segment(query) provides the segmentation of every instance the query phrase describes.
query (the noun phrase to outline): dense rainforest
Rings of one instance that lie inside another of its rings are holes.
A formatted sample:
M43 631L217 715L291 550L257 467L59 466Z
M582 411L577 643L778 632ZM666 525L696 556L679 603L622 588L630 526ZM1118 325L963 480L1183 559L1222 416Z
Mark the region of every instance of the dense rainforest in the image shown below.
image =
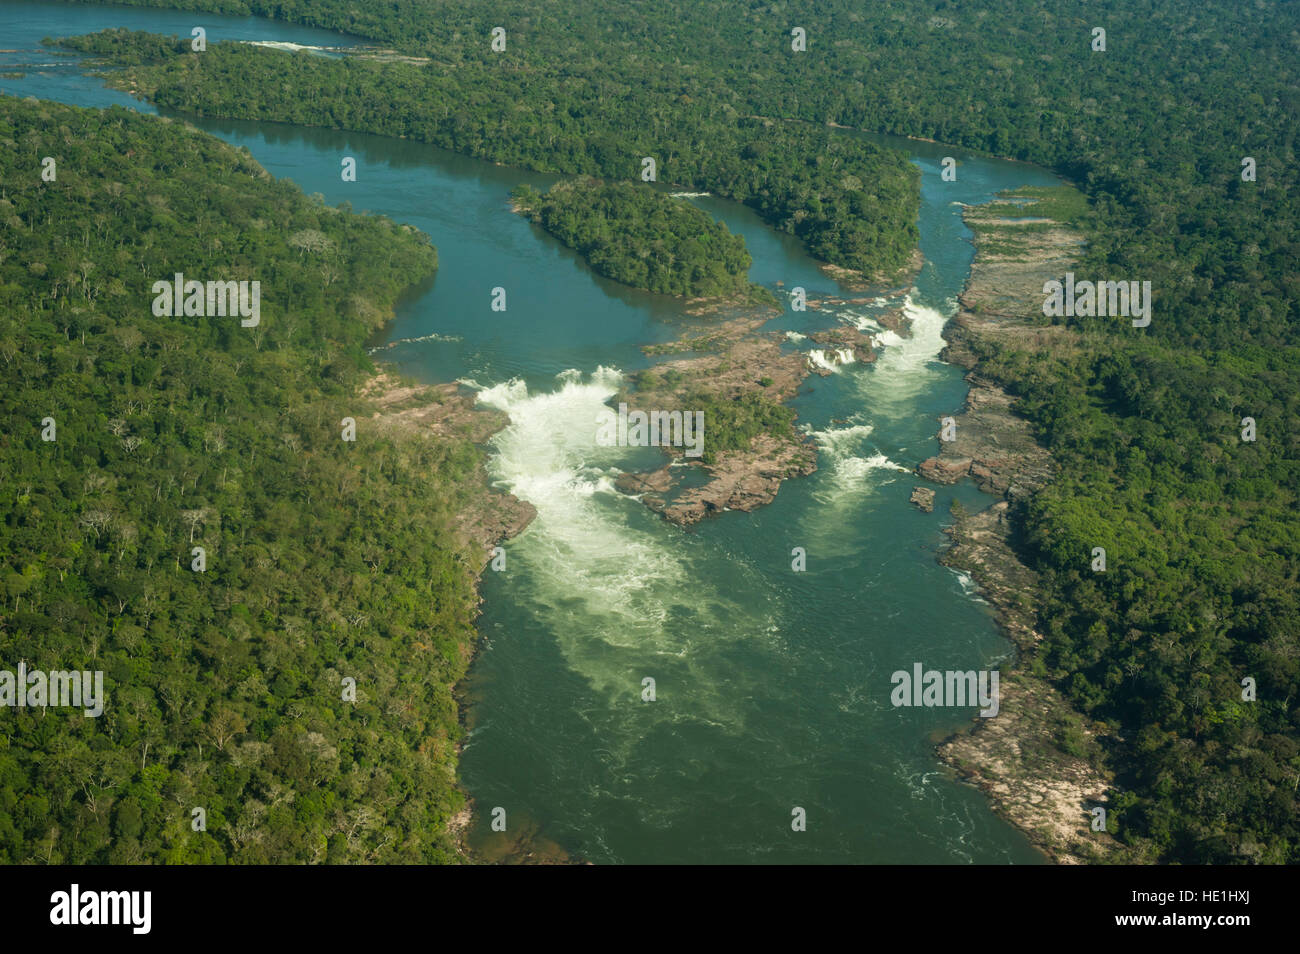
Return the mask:
M663 294L687 297L732 297L749 293L747 273L752 260L742 238L690 203L629 182L605 183L588 177L555 183L544 195L525 185L511 193L515 207L547 231L582 254L596 272L628 285Z
M857 190L828 194L804 172L789 185L789 151L775 158L758 137L723 155L695 138L712 123L769 137L801 120L817 144L827 123L931 139L1048 165L1081 186L1091 205L1080 223L1089 243L1080 274L1153 282L1155 316L1145 330L1109 319L1066 319L1082 332L1079 347L1052 354L1008 351L984 356L982 371L1009 386L1062 469L1059 479L1014 516L1025 555L1042 578L1041 649L1030 662L1085 711L1115 727L1116 833L1148 860L1225 863L1300 861L1300 540L1294 515L1300 486L1296 430L1300 367L1295 329L1300 255L1295 174L1300 87L1295 4L1136 0L1082 6L1069 0L897 0L887 5L847 0L628 2L581 0L550 6L507 0L486 7L449 0L399 0L379 7L334 0L147 0L159 6L262 14L354 32L428 61L424 66L329 64L319 58L215 49L144 69L161 102L209 114L303 121L412 135L504 162L615 177L600 164L606 149L619 150L619 178L636 156L683 148L687 163L663 162L661 180L703 185L704 159L740 184L731 190L788 229L821 214L809 246L833 262L839 214L857 200L888 241L904 238L896 218L876 213L906 199L878 191L895 180L876 176L872 204ZM1101 545L1111 554L1108 573L1089 572L1090 548ZM1240 681L1257 679L1259 701L1242 702ZM508 49L492 52L490 30L506 27ZM806 52L790 49L794 27L808 31ZM1257 440L1241 440L1244 417L1257 421ZM1105 30L1105 50L1094 49L1097 28Z
M187 126L118 108L99 111L0 96L0 357L7 383L0 397L0 458L5 490L0 508L0 669L102 670L107 704L98 719L71 708L5 709L0 745L0 863L276 862L435 862L455 857L445 822L464 803L454 779L458 725L452 690L469 659L476 605L473 559L450 545L449 520L478 474L479 452L467 441L391 440L375 435L356 389L369 367L363 342L388 319L399 292L437 267L428 236L385 219L328 206L271 177L247 155ZM152 283L180 271L191 280L260 280L260 324L243 328L239 317L154 317ZM342 418L359 421L355 443L342 440ZM344 679L355 679L355 703L346 699ZM203 572L195 570L195 546L205 550Z
M410 138L499 163L541 171L638 181L652 173L652 181L714 193L749 204L772 225L799 237L813 255L832 264L874 276L891 276L907 266L917 241L918 173L902 154L820 128L743 115L726 103L680 92L666 99L656 91L611 87L595 89L565 73L487 69L451 71L399 61L286 55L281 51L237 43L216 43L200 54L192 52L188 41L117 30L64 40L62 44L129 68L131 77L159 105L206 115L282 121Z

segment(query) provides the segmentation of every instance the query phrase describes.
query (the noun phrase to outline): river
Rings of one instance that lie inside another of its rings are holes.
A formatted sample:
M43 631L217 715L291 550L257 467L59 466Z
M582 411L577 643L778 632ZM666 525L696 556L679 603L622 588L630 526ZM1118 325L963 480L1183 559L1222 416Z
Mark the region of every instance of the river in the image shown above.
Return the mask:
M954 779L933 754L935 740L970 722L975 709L893 708L890 674L918 663L937 670L996 669L1012 652L967 578L936 563L952 500L975 510L991 502L968 486L939 489L933 515L908 505L915 464L936 452L938 419L961 408L967 389L960 370L939 361L942 325L954 310L974 253L959 204L983 202L1005 187L1056 184L1051 174L1028 165L973 156L951 147L872 136L906 151L923 171L920 235L925 264L910 292L863 306L785 314L768 326L791 332L790 348L810 349L798 336L846 321L880 334L885 346L875 364L839 366L830 377L811 377L792 407L821 450L816 474L785 483L774 503L751 514L728 513L683 532L613 489L614 477L652 452L595 446L595 415L626 373L648 365L640 346L673 339L688 320L680 302L627 289L592 273L577 256L507 208L507 192L522 181L543 187L555 178L509 169L408 141L267 123L191 120L196 126L249 151L268 170L326 198L415 225L431 235L441 257L438 275L407 294L377 347L404 372L428 381L460 380L480 390L481 402L509 411L512 424L492 441L492 479L537 506L537 520L507 547L506 571L485 573L481 650L463 690L469 728L460 771L478 809L470 840L487 858L565 852L599 863L1040 863L1042 858L1021 833L992 813L984 795ZM158 112L80 72L78 58L53 55L39 40L117 26L184 35L204 25L210 43L234 39L347 47L357 39L255 18L53 3L0 2L0 71L26 74L0 80L3 91L95 107L117 104ZM750 278L771 288L803 285L811 297L844 294L793 241L735 203L706 197L691 199L745 237L754 260ZM910 338L878 329L871 315L901 306L913 320ZM940 158L959 159L957 182L940 181ZM343 156L358 160L357 182L340 180ZM490 810L506 809L507 832L489 831ZM507 311L490 310L492 288L507 288ZM795 547L806 550L806 572L791 570ZM806 831L791 830L794 808L806 811ZM642 701L644 678L655 679L655 701Z

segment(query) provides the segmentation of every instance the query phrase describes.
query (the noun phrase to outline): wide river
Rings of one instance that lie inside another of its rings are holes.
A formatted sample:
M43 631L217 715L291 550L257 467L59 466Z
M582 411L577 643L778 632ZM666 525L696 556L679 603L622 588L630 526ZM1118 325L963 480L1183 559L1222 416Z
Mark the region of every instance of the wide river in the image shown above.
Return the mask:
M485 573L481 650L464 690L470 728L460 769L478 808L472 840L488 857L566 853L597 862L1039 863L1042 859L1021 833L994 815L981 793L955 780L934 756L934 741L971 721L975 709L893 708L890 674L918 662L938 670L997 668L1011 652L968 580L936 563L953 499L975 509L990 503L970 487L940 488L933 515L908 505L915 464L934 453L939 418L961 408L967 390L960 370L940 362L941 330L967 277L973 252L959 203L981 203L1009 186L1056 184L1054 176L1032 166L971 156L955 148L890 139L923 170L920 234L925 264L910 293L864 306L786 314L768 326L791 332L789 348L811 350L801 334L847 322L879 333L871 314L901 305L913 321L910 338L884 333L879 361L810 378L793 408L821 450L816 474L784 484L775 503L752 514L732 512L682 532L612 487L619 470L645 458L595 444L595 415L625 373L648 365L640 346L674 338L688 320L679 302L625 288L593 274L578 257L508 209L507 192L521 181L543 186L553 180L402 140L266 123L193 120L197 126L248 150L268 170L328 199L413 224L431 235L441 258L437 277L409 294L377 347L404 372L428 381L459 380L480 390L480 401L509 411L512 424L493 441L491 471L500 485L537 506L538 519L507 547L506 571ZM118 26L186 36L203 25L210 41L255 40L344 47L358 40L260 19L63 3L0 2L0 70L2 91L93 107L117 104L157 112L81 73L78 58L51 54L39 40ZM844 294L794 242L733 202L692 198L746 239L754 260L750 278L771 288L803 285L811 296ZM940 158L959 159L957 182L940 181ZM342 156L357 157L358 180L340 181ZM491 809L506 808L506 833L488 831ZM507 288L508 311L490 310L491 289ZM791 571L795 547L807 551L807 571ZM656 701L641 701L644 677L656 680ZM807 831L791 830L794 808L806 810Z

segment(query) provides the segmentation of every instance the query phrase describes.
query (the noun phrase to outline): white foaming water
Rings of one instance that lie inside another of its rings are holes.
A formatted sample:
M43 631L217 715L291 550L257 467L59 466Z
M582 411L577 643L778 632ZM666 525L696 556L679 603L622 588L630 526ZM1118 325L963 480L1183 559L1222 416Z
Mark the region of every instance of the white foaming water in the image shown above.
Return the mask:
M463 340L459 335L444 335L436 333L415 337L397 339L384 345L378 346L367 350L367 354L374 354L380 351L394 348L406 344L422 343L430 341L445 342L459 342Z
M579 371L571 370L559 374L560 387L554 392L530 395L526 384L517 378L491 387L480 387L479 402L506 412L512 423L492 441L498 450L490 465L494 477L512 493L538 508L538 521L571 515L576 502L603 490L613 492L614 463L627 453L625 448L599 446L596 441L598 414L621 385L622 373L614 369L599 367L585 383Z
M837 316L841 321L854 327L861 331L876 333L883 331L883 327L873 316L846 310L841 312Z
M827 466L832 475L830 487L817 491L816 496L824 502L847 503L854 495L876 490L882 481L870 478L878 471L907 473L908 469L890 460L871 446L868 439L874 429L871 424L851 424L847 426L819 431L808 429L807 433L818 443L823 464Z
M883 349L868 373L852 376L865 413L894 413L895 408L912 402L920 391L931 386L937 358L945 345L941 332L948 318L939 310L916 302L910 292L901 299L901 308L911 327L908 338L880 326L872 316L846 309L837 312L837 318L862 330L879 329L872 342ZM863 494L872 494L901 475L912 471L896 462L869 441L873 426L862 422L818 431L805 427L805 432L818 443L825 477L819 479L814 495L824 506L821 511L826 517L829 536L842 536L842 513L831 513L861 503ZM832 352L815 350L808 352L809 366L841 372ZM956 301L947 303L955 310Z
M911 335L905 339L895 335L893 340L884 343L891 345L881 357L880 370L908 372L922 369L934 361L945 346L942 331L949 317L935 308L915 303L910 294L904 301L903 309L904 315L909 321Z
M247 45L263 47L277 50L295 52L301 51L316 52L335 49L334 48L312 45L300 44L284 41L240 41Z
M855 363L856 359L853 349L838 349L831 351L820 349L814 349L808 352L808 362L811 367L828 370L834 373L839 373L842 366Z
M890 460L883 454L876 454L869 457L847 457L837 469L848 477L855 478L864 477L874 471L881 470L907 473L911 472L907 468Z
M514 599L529 621L512 638L555 638L570 667L608 700L619 721L629 720L617 747L630 746L661 718L696 718L738 729L742 717L733 674L717 670L720 647L733 640L751 639L771 626L770 613L746 586L743 604L713 582L714 574L692 568L696 560L715 561L700 539L686 535L617 490L614 481L631 450L597 444L598 420L623 381L620 371L602 366L588 377L572 369L557 376L560 385L551 392L533 393L519 379L480 389L479 402L506 412L511 423L494 438L489 468L495 484L534 505L538 517L507 549L507 572ZM683 694L675 707L639 707L642 677L647 675L673 682Z
M962 591L965 596L977 602L984 603L988 603L980 594L980 587L967 572L952 568L948 568L953 572Z
M785 334L787 340L794 342L805 340L807 336L794 331L787 331Z
M869 373L853 376L865 414L892 414L896 408L910 404L922 390L931 386L938 355L945 343L941 333L947 319L940 310L917 304L909 293L902 300L902 309L911 326L909 338L884 329L874 339L883 349ZM863 495L876 493L881 487L912 471L890 459L870 442L871 424L853 423L847 426L818 431L804 429L819 445L823 469L829 472L813 495L825 505L822 509L829 537L842 536L842 508L860 506ZM864 329L870 318L851 312L841 312L839 317Z
M826 453L833 457L845 457L851 449L856 447L874 431L874 425L859 423L837 428L831 428L821 431L805 428L806 432L813 438Z
M910 336L904 337L886 329L876 339L883 347L870 375L859 376L858 383L863 399L863 406L888 410L892 407L910 402L922 391L932 386L933 374L939 370L938 356L946 344L941 334L949 316L931 306L917 304L909 293L903 301L903 312L910 324ZM956 303L950 302L949 314L955 311Z

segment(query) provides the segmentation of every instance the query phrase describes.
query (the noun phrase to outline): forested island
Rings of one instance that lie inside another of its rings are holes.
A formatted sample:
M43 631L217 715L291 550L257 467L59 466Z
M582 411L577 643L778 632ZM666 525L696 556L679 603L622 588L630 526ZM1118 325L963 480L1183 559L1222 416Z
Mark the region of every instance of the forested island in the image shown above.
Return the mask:
M864 151L847 136L827 136L825 123L929 139L1043 164L1079 183L1089 207L1073 220L1087 241L1079 271L1152 281L1156 305L1149 329L1097 318L1057 319L1079 333L1054 351L987 343L976 357L979 371L1011 393L1059 468L1053 482L1007 510L1018 552L1038 575L1029 602L1043 638L1026 651L1025 663L1108 732L1104 750L1064 733L1058 742L1116 770L1111 828L1140 860L1193 863L1296 862L1300 838L1296 794L1300 770L1300 541L1293 516L1300 484L1292 436L1300 407L1300 351L1295 342L1297 236L1295 11L1284 6L1166 0L1089 12L1059 0L990 0L978 9L914 0L867 8L855 0L796 4L780 13L714 0L676 7L583 0L544 10L527 0L506 0L489 10L441 0L405 0L380 9L334 0L152 0L150 4L264 14L362 34L426 61L422 66L325 60L220 44L201 57L165 48L151 61L141 55L158 41L104 36L78 42L126 66L137 87L161 103L212 115L273 119L411 136L483 157L549 171L631 179L642 156L662 156L660 178L744 200L828 261L870 272L901 266L911 248L915 182L890 151ZM489 31L502 22L511 31L508 53L492 53ZM788 35L795 24L808 29L808 50L792 52ZM1111 554L1106 573L1088 569L1096 545ZM1110 49L1090 49L1092 30L1103 23ZM1258 680L1258 702L1242 702L1244 677ZM1244 417L1258 422L1258 439L1241 440Z
M74 709L6 709L0 744L0 863L441 862L457 857L446 823L465 803L454 782L459 727L452 692L471 655L483 545L456 530L483 499L481 456L465 429L444 428L435 439L371 426L374 403L357 392L372 370L363 342L390 317L398 292L438 267L428 236L386 219L326 206L269 175L248 155L188 126L118 108L99 111L0 96L0 356L6 372L0 462L7 479L0 545L4 555L2 630L8 666L103 671L108 705L98 719ZM261 281L261 321L250 329L236 317L154 317L150 283L176 274ZM356 422L355 441L343 440L344 417ZM56 160L54 180L41 176L46 155ZM195 830L195 807L205 811L205 829Z
M732 298L749 295L772 301L770 293L748 282L747 272L752 260L741 236L731 234L725 226L688 202L631 182L605 183L588 177L556 183L544 194L526 185L511 192L515 208L584 257L595 271L630 286L658 293L691 298Z
M864 277L892 277L910 265L917 238L918 173L902 154L820 128L745 115L726 102L681 91L665 97L660 90L579 81L565 72L485 68L489 63L452 71L400 61L296 55L241 43L216 43L197 55L186 40L118 30L59 41L123 71L111 81L148 96L154 103L207 116L281 121L415 139L480 158L527 169L616 180L638 179L653 159L655 181L713 193L747 204L774 226L799 237L815 257Z

